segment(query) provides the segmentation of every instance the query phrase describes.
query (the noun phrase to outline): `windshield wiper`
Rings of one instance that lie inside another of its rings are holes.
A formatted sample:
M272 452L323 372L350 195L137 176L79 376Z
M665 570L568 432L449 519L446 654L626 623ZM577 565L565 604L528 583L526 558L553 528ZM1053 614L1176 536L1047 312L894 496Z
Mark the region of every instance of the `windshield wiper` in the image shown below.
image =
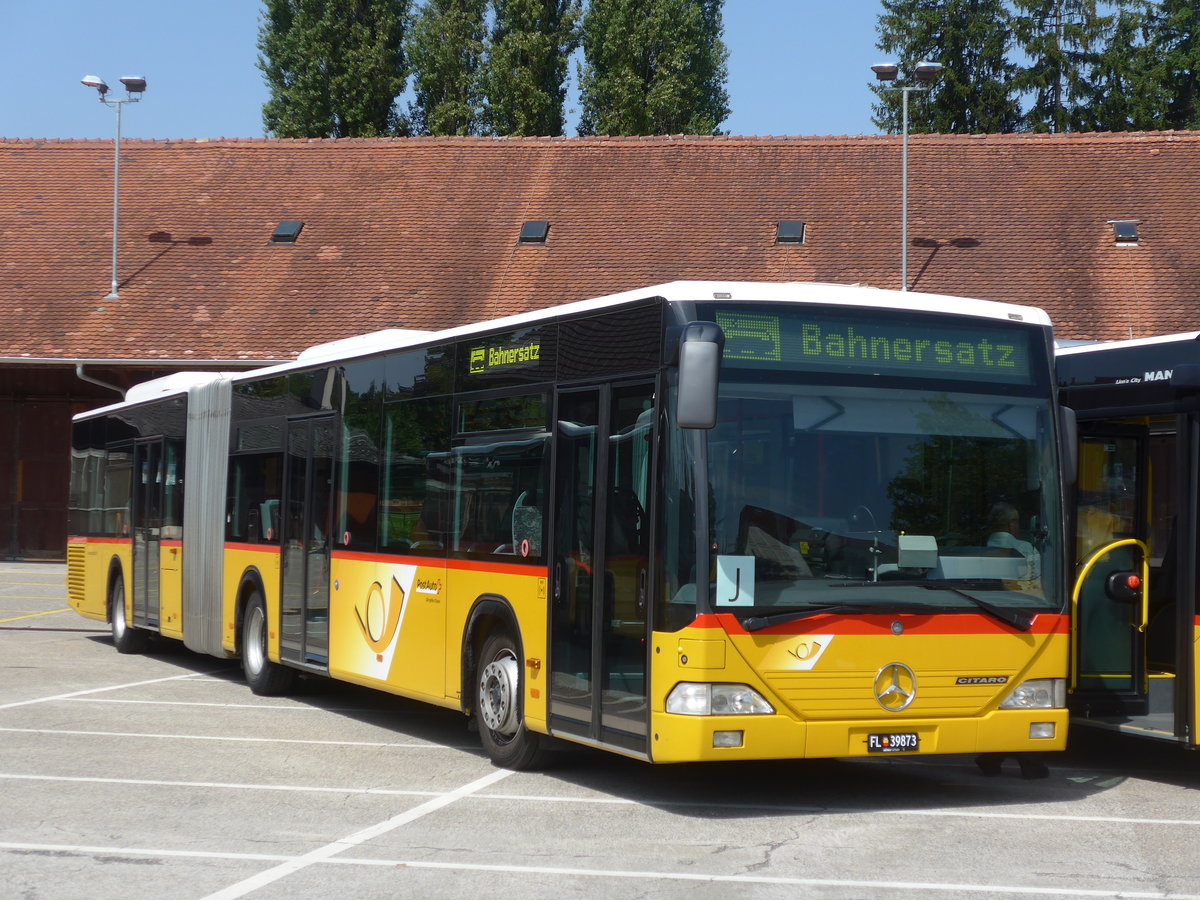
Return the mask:
M998 606L967 593L963 590L994 590L1003 589L1002 579L984 578L982 579L956 579L952 582L941 580L889 580L882 582L858 582L833 584L829 587L902 586L913 586L931 590L952 592L968 600L978 608L1000 621L1022 631L1028 631L1032 623L1032 616L1024 611Z
M1021 610L997 606L965 592L957 587L943 582L939 582L926 582L922 586L930 590L950 591L970 601L980 609L1000 621L1013 627L1022 632L1028 631L1032 624L1032 616Z
M929 612L938 609L934 606L906 603L902 604L890 603L885 604L875 603L863 604L843 603L808 607L803 609L796 609L764 616L751 616L741 622L745 631L756 631L775 625L784 624L817 615L835 613L848 613L917 612ZM901 608L897 611L898 604Z

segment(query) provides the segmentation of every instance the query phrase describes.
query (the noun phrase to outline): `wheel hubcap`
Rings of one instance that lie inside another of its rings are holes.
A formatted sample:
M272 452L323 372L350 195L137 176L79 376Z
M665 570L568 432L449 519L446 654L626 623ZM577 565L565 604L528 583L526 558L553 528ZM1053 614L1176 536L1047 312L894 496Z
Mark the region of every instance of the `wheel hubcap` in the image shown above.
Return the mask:
M519 670L517 661L511 653L504 653L485 666L480 676L480 714L484 723L491 731L507 735L515 734L517 730L517 687L519 679Z
M262 669L265 652L265 631L263 627L263 616L260 609L255 609L251 615L245 640L245 647L246 661L251 671L256 673Z

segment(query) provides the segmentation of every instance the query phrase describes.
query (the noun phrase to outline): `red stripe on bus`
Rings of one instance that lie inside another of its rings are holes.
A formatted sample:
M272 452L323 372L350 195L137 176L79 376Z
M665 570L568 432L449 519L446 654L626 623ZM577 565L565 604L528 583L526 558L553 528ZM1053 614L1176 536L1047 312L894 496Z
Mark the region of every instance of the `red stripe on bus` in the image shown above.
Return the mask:
M507 574L548 577L548 570L547 566L513 564L498 562L468 560L440 557L423 557L403 555L393 555L359 551L334 551L331 556L337 560L442 567L453 570L501 574Z
M127 537L93 536L75 536L69 538L69 541L75 543L85 543L127 545L131 544L131 538Z
M982 614L966 613L928 615L924 614L898 613L894 615L871 614L859 616L833 615L818 615L752 632L757 635L806 634L821 632L848 635L869 635L891 633L892 622L903 621L906 632L928 635L975 635L1013 632L1010 627ZM690 627L698 628L719 629L731 634L748 634L734 615L727 613L699 615ZM1044 613L1035 616L1027 634L1069 634L1069 621L1067 615Z
M275 545L269 545L235 542L225 542L224 547L228 550L234 550L264 553L274 555L278 555L279 551L279 547Z

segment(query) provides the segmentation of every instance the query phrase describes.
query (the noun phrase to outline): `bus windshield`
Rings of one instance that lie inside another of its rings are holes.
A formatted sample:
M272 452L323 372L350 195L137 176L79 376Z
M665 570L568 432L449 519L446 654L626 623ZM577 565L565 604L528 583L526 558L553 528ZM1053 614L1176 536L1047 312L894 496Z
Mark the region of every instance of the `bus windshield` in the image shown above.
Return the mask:
M1028 614L1060 608L1054 549L1059 538L1057 478L1050 403L1046 399L954 390L740 382L729 379L722 382L717 425L707 436L713 609L738 613L746 622L782 618L777 613L947 611L1021 612L1026 628Z

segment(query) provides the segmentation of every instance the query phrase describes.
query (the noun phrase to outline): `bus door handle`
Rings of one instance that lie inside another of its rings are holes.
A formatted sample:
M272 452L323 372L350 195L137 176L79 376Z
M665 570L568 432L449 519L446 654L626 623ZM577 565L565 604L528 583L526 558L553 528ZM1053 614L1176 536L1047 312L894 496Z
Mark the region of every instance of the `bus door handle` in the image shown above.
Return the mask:
M638 595L637 604L640 611L645 609L647 581L647 570L643 567L639 573L639 578Z
M560 600L562 585L562 563L561 560L555 563L555 568L553 592L553 598L556 603Z

